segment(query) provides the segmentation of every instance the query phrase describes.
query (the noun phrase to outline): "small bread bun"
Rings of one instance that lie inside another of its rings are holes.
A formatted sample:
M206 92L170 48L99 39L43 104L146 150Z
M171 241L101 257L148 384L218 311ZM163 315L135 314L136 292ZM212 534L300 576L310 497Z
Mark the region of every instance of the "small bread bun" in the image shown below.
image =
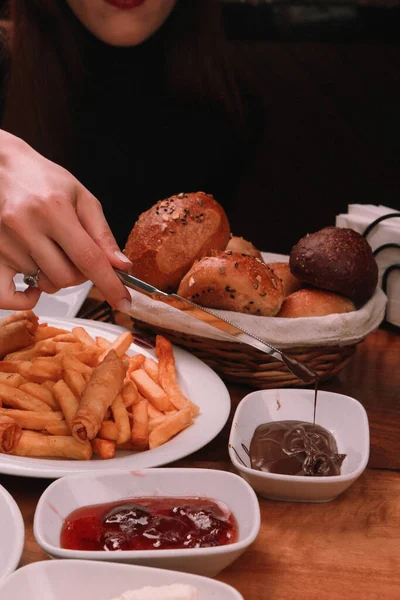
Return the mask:
M286 297L291 294L298 290L305 285L291 273L290 268L288 262L276 262L274 263L266 263L282 281L283 285L284 292L284 296Z
M261 252L250 242L241 237L236 236L232 236L228 243L225 250L248 255L253 256L262 260L263 260Z
M268 266L257 258L237 253L229 252L213 251L210 256L206 256L197 260L182 280L178 290L178 294L205 307L222 309L261 316L275 316L279 310L283 300L283 285L281 281Z
M324 316L336 313L347 313L356 310L354 303L348 298L335 293L317 289L311 289L303 288L293 293L286 297L278 314L277 317L288 318L311 317Z
M164 291L176 291L180 281L196 259L213 249L224 249L229 241L230 229L228 219L222 206L210 195L203 192L181 193L159 202L147 211L140 215L129 236L125 249L125 254L133 262L132 274Z
M304 237L292 248L290 256L290 268L293 275L299 279L316 287L339 293L350 298L358 305L364 304L374 293L378 279L378 267L371 248L367 241L358 233L349 228L327 227Z

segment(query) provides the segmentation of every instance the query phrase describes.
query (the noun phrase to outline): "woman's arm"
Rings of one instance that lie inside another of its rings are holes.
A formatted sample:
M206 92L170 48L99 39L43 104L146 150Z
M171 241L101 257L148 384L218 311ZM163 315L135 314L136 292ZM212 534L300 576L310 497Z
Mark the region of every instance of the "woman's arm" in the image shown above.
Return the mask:
M129 261L120 251L105 219L100 203L79 181L63 168L44 158L22 140L0 129L0 308L21 310L32 308L38 301L41 291L52 293L61 288L79 284L88 278L96 285L112 306L127 311L130 296L113 271L112 266L122 269L129 267ZM16 292L12 279L16 273L35 274L40 267L39 289L30 288L23 292Z

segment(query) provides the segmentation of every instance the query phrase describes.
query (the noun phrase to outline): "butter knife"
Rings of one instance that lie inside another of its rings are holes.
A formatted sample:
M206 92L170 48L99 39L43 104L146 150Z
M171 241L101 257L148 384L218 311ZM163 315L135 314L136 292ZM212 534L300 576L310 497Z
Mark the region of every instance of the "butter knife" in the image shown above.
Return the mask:
M229 320L224 317L222 317L213 310L199 305L174 293L169 294L125 272L115 269L117 275L125 286L148 296L154 300L162 302L191 316L221 331L231 339L238 343L245 343L259 350L284 363L290 372L296 377L305 383L315 383L318 378L317 374L302 363L293 358L244 329L239 327Z

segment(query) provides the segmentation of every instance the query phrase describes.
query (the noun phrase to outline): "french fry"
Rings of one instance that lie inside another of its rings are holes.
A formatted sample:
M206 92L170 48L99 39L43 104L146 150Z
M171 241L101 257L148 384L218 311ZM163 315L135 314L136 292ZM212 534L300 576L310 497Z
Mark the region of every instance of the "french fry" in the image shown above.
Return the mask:
M92 345L96 345L96 343L83 327L74 327L73 329L72 327L72 332L79 340L81 342L85 344L90 346Z
M27 380L19 374L17 373L11 373L1 372L0 370L0 383L3 383L9 385L13 387L20 387L24 382L25 384Z
M148 405L148 409L149 419L153 419L159 417L164 416L164 413L155 408L150 402Z
M96 438L92 440L91 444L94 455L95 454L102 459L109 459L114 458L115 454L115 442L109 440Z
M32 363L27 373L27 378L31 379L36 382L40 383L47 380L52 380L56 381L62 377L62 368L60 363L56 361L51 358L41 357L37 357L32 360Z
M149 442L148 413L148 400L143 400L136 404L132 405L133 422L131 432L131 442L134 448L140 450L148 448Z
M176 380L175 360L171 343L165 337L158 335L156 337L156 354L159 360L158 366L160 383L162 387L168 395L172 403L178 410L189 407L193 416L197 416L199 413L199 407L194 403L184 396Z
M84 351L88 348L87 347L86 345L78 341L74 342L56 342L56 352L57 354L61 352L66 353L75 353L80 351Z
M111 346L111 342L108 340L100 336L97 336L96 339L96 345L104 351L105 350L109 349Z
M90 346L92 347L87 347L83 350L77 351L78 352L72 351L71 352L76 359L88 366L93 367L97 366L98 360L98 356L101 351L102 350L94 346ZM66 354L70 352L70 350L65 349L61 351L61 354Z
M20 362L14 361L7 361L4 360L0 361L0 372L11 373L20 373Z
M64 380L65 382L74 394L79 401L83 392L86 386L86 381L81 373L74 369L64 369Z
M55 343L61 342L68 343L80 343L80 341L77 336L76 337L73 333L67 332L66 333L60 334L55 336L52 340Z
M119 431L118 427L116 423L110 420L105 420L102 424L97 437L100 438L117 442L119 437Z
M128 370L128 374L130 377L130 374L138 369L144 364L145 360L145 356L141 354L139 354L132 356L128 357L128 364L129 362Z
M79 401L69 387L63 380L59 380L55 385L53 389L53 393L60 406L63 413L66 421L71 433L73 420L77 411L79 407Z
M149 419L149 425L148 423L149 428L149 432L150 434L153 430L154 429L162 423L164 422L164 420L168 417L165 415L161 414L161 416Z
M163 412L174 409L174 406L163 389L151 379L149 375L143 369L139 369L132 372L130 376L133 381L136 385L140 393L155 406L158 410Z
M34 397L19 389L0 383L0 400L8 407L23 410L35 410L45 412L51 412L52 410L48 405Z
M23 429L38 430L46 429L48 425L59 423L63 420L63 414L60 412L45 412L11 409L0 408L0 416L7 416L13 418Z
M22 435L16 449L11 453L18 456L45 457L57 458L59 457L80 460L89 460L92 456L92 448L89 442L84 443L76 440L71 436L64 436L46 435L41 433L25 430Z
M193 417L190 408L185 408L173 415L166 417L163 422L153 429L149 435L149 445L150 449L155 448L166 442L175 435L193 423Z
M51 409L55 411L60 410L60 406L54 397L52 391L43 385L33 382L27 382L20 385L19 389L36 398L48 405Z
M133 404L139 402L139 393L137 387L134 382L129 378L124 384L121 393L124 404L126 408L130 407Z
M159 370L157 362L153 359L149 358L145 358L143 365L143 367L147 374L158 384L159 384Z
M124 332L119 335L115 341L111 344L110 348L106 349L99 357L99 362L102 362L112 348L116 352L119 357L123 356L133 342L133 338L132 333L128 332Z
M70 434L70 430L68 425L66 421L62 420L57 422L47 424L45 430L48 433L53 435L64 436L69 436Z
M64 369L73 369L83 374L87 374L90 376L92 372L92 368L81 361L73 354L67 353L62 356L62 365Z
M46 324L40 324L35 334L35 338L36 342L49 339L61 334L68 333L67 330L62 329L50 326Z
M121 394L118 394L111 406L112 413L117 426L119 435L118 436L117 443L120 444L124 443L130 439L131 435L131 427L128 414L123 401Z
M46 381L41 384L42 386L43 387L50 390L51 391L53 390L55 383L54 381Z

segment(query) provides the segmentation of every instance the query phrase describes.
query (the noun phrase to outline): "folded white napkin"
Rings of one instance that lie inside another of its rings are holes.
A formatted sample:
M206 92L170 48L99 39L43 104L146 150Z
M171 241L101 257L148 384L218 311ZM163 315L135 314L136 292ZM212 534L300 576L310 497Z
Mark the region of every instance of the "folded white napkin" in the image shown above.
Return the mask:
M352 204L348 206L348 213L338 215L336 219L336 225L340 227L348 227L362 234L369 225L378 218L384 215L399 212L391 208L384 206ZM368 235L367 239L373 250L374 250L386 244L400 244L400 212L399 217L384 220L375 226ZM400 270L393 270L389 275L387 281L387 294L388 300L386 314L386 320L395 325L400 326ZM382 283L383 275L387 268L395 264L400 264L400 248L389 248L381 251L377 254L376 259L378 264L380 277L380 286Z
M337 314L321 317L289 319L273 317L259 317L231 311L216 310L217 313L264 340L279 348L329 346L341 346L350 345L358 342L379 326L384 317L386 304L386 295L378 288L373 296L360 310L344 314ZM132 317L155 326L207 338L228 341L232 341L227 335L217 329L165 304L151 299L141 293L130 290L132 301L130 313ZM288 257L282 255L263 253L265 262L287 261Z

